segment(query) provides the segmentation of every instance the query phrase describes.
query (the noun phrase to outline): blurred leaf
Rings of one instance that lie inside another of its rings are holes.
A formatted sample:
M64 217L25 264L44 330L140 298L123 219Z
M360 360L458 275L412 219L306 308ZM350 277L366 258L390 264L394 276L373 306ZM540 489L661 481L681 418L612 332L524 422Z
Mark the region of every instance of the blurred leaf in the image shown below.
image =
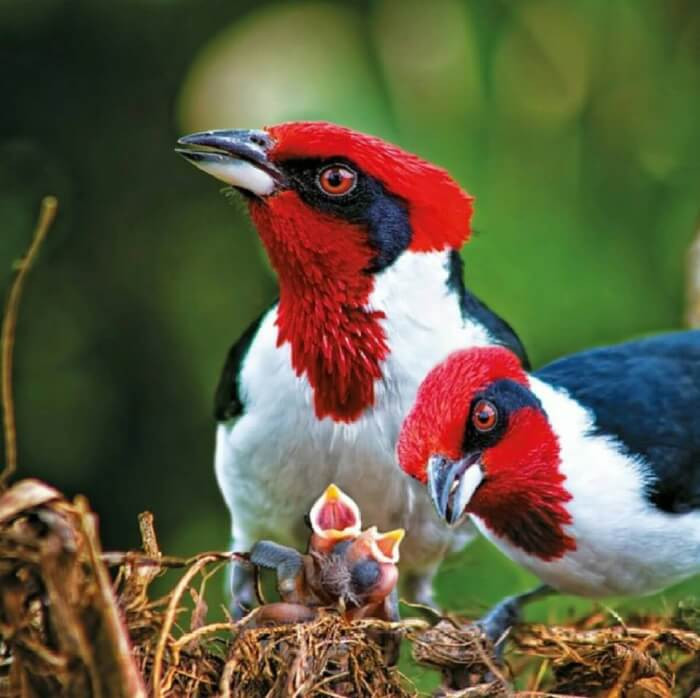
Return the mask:
M280 4L254 12L243 21L224 30L208 44L194 62L181 93L179 110L181 123L186 131L236 126L257 126L295 119L322 119L333 120L370 131L386 130L384 104L377 78L372 68L359 14L345 6L311 2Z
M502 107L516 118L535 123L542 129L576 116L582 108L589 88L590 57L589 52L591 26L583 6L554 0L534 0L513 5L513 21L508 23L494 60L494 87Z
M464 151L474 149L480 132L479 119L483 96L480 81L479 48L471 18L463 3L456 0L443 0L434 4L417 1L385 0L378 4L373 17L373 35L386 77L394 113L405 143L421 150L425 156L435 158L452 167L461 168L465 161Z

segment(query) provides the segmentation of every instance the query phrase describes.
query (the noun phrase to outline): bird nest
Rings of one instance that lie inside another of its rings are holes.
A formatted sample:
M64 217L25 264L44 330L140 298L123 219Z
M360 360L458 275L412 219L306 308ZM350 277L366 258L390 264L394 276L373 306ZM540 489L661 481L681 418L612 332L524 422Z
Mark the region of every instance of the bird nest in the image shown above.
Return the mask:
M455 618L444 618L433 624L415 618L396 623L372 619L348 621L334 609L323 610L310 622L259 627L255 622L256 610L240 621L209 622L205 590L213 575L231 560L231 553L207 552L186 560L161 554L150 514L140 516L143 550L123 553L103 553L100 547L96 517L83 497L68 502L56 489L31 478L17 483L0 495L0 696L254 696L415 696L418 691L396 667L388 666L379 636L396 632L411 645L414 661L442 672L442 684L436 695L471 696L546 695L630 697L647 696L690 696L700 683L700 643L698 613L690 606L680 608L672 618L639 618L633 625L608 627L604 614L593 615L574 627L520 626L509 639L505 665L494 661L492 648L476 627ZM170 568L181 571L178 579L164 596L153 593L152 582Z

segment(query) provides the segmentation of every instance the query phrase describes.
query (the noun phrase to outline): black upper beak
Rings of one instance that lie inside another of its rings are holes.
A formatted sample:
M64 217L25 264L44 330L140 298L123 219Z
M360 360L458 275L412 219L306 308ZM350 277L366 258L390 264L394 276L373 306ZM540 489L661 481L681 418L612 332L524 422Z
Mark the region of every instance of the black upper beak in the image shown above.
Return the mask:
M481 456L480 452L474 452L459 460L454 461L443 456L435 455L430 458L428 465L428 477L427 484L430 497L439 516L449 524L453 525L461 520L464 514L463 508L455 506L454 496L460 488L461 484L460 479L470 467L477 464Z
M281 172L269 159L269 153L274 143L270 135L262 130L232 129L234 130L217 130L194 133L178 139L177 144L185 147L175 149L177 153L205 171L210 171L233 161L244 161L250 163L270 176L278 183L282 183L284 178Z

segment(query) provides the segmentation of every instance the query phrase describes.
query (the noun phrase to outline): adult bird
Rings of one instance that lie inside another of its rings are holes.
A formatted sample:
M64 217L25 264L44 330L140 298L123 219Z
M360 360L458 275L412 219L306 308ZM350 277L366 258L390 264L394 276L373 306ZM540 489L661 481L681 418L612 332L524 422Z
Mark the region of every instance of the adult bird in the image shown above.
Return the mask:
M528 376L515 356L504 348L473 348L455 352L429 373L402 428L398 444L398 455L402 469L426 485L439 516L454 528L470 516L480 530L507 555L537 575L547 585L532 593L507 600L484 618L484 627L493 639L516 620L521 603L552 589L584 596L641 595L657 591L700 571L700 330L668 334L584 352L560 359Z
M430 600L431 578L445 551L470 537L464 532L456 535L440 524L427 497L397 470L394 450L400 425L411 404L420 381L434 364L460 346L503 344L525 361L525 353L512 328L464 288L459 250L469 236L472 200L444 170L377 138L325 122L292 122L257 130L208 131L180 138L178 152L194 165L237 189L247 201L251 217L279 279L279 300L251 324L229 352L216 395L217 440L215 462L217 479L232 516L233 549L243 551L262 537L299 548L306 534L302 517L321 490L332 481L351 494L366 518L381 529L404 528L409 532L402 556L407 595L425 602ZM237 610L254 602L251 576L241 566L234 571L233 590Z

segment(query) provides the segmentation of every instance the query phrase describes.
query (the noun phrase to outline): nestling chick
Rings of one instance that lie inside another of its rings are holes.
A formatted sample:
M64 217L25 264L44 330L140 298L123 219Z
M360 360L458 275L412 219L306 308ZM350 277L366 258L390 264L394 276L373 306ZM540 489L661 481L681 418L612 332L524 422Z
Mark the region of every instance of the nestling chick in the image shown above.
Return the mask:
M302 554L292 548L269 541L260 541L253 546L249 559L255 565L276 570L278 590L283 603L309 607L338 606L348 619L372 617L398 621L398 605L396 591L398 576L399 547L405 533L402 529L380 534L374 526L361 533L360 511L354 501L334 485L330 485L313 506L309 518L312 530L307 554ZM293 614L298 616L298 609L293 608Z

